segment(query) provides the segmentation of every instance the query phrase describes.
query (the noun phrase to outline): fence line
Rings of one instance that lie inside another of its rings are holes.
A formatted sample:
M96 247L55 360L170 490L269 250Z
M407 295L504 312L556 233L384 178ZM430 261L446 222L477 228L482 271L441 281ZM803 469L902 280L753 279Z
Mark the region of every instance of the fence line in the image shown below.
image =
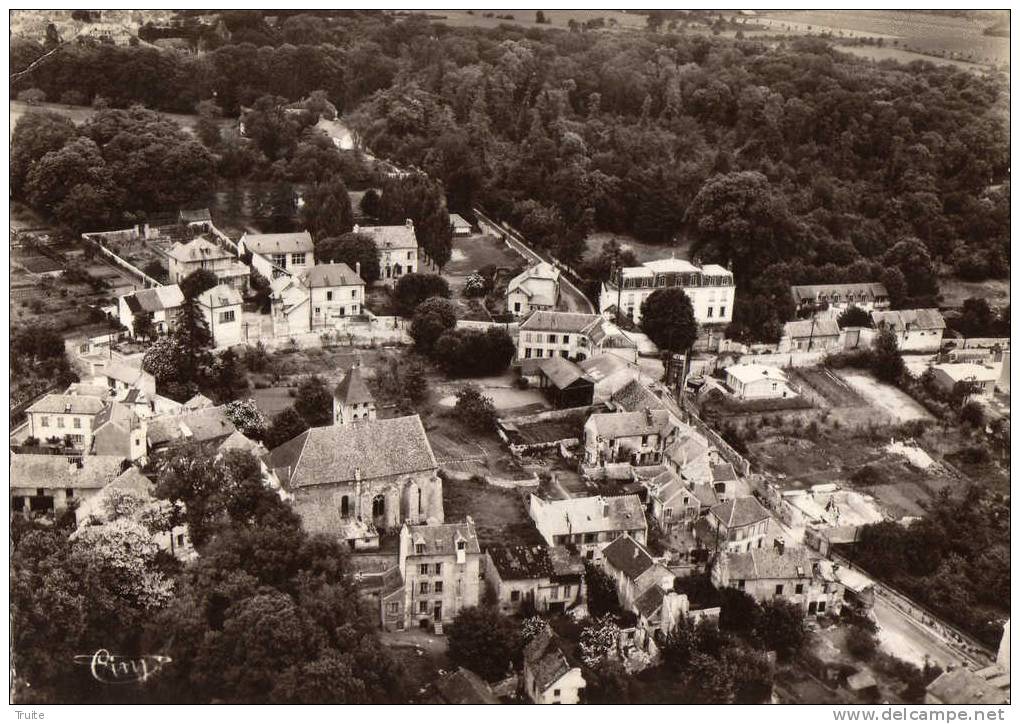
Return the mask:
M139 278L147 288L164 286L162 283L149 276L132 264L121 258L93 237L100 237L109 234L118 234L125 233L129 230L120 230L122 231L91 233L82 234L82 238L93 245L101 254L105 256L118 266Z

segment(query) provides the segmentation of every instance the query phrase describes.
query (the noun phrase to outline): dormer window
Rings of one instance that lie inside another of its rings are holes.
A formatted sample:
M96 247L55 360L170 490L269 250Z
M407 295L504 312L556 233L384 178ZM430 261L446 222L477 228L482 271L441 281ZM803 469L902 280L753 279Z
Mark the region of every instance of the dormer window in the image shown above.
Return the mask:
M415 545L415 552L418 554L425 554L426 551L426 547L424 543L419 543Z
M457 546L457 550L461 551L466 550L466 545L465 541L461 540L458 540L456 546Z

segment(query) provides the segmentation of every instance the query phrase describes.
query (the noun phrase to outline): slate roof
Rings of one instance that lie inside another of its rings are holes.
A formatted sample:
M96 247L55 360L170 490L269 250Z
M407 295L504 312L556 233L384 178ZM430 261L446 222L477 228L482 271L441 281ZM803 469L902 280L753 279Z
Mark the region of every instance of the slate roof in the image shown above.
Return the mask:
M836 320L832 319L817 319L813 320L799 320L787 322L784 326L784 335L795 339L804 338L817 338L839 336L840 332L839 326Z
M368 479L437 469L436 460L418 415L397 418L365 421L355 426L329 426L312 428L270 452L269 465L289 487L298 487L352 481L359 470L362 479Z
M524 331L538 331L568 333L587 333L601 325L602 319L600 315L569 312L559 312L544 310L535 310L520 324L520 329Z
M106 403L100 398L77 394L49 394L27 408L25 413L36 413L82 415L97 415L104 407Z
M806 548L787 546L781 555L775 548L752 549L746 552L726 553L730 579L745 580L790 580L811 578L813 574L813 561Z
M712 477L714 482L725 482L734 481L738 479L737 475L732 464L729 463L711 464L711 469Z
M176 242L168 252L168 256L180 262L186 263L206 259L212 259L235 258L234 254L221 246L201 237L197 237L186 243Z
M770 517L769 512L752 496L745 496L726 501L711 508L710 513L720 521L729 529L750 525Z
M524 654L525 665L532 671L537 690L544 692L553 684L569 672L572 667L562 649L555 634L548 627L534 637L525 647Z
M513 546L488 548L488 553L502 580L526 580L547 578L553 575L553 569L547 547L543 545L521 546Z
M872 300L879 297L888 298L888 292L882 283L849 283L841 284L792 285L791 292L795 301L799 303L816 301L820 294L830 298L835 294L840 294L840 303L851 301L850 297L859 300L862 295L867 299Z
M927 686L927 692L945 704L960 705L1000 705L1010 703L1010 679L1009 672L998 666L992 666L975 671L962 667L942 674Z
M147 424L147 437L150 448L176 441L205 442L227 437L237 430L225 414L222 407L210 407L186 412L181 414L162 416L150 419Z
M345 263L331 263L327 264L318 264L303 272L300 276L301 282L307 287L317 287L315 288L342 286L362 286L366 283Z
M133 314L146 313L178 308L184 303L184 297L179 286L175 284L164 286L139 290L129 295L125 295L125 303Z
M364 380L360 367L355 366L350 369L334 390L333 397L345 404L350 405L373 402L374 398Z
M597 382L607 378L621 370L629 368L629 365L622 359L614 354L604 354L586 359L579 363L579 367L593 379Z
M871 317L877 328L889 328L897 332L904 332L909 324L911 329L928 330L938 330L946 328L946 323L941 313L936 309L914 309L910 310L873 311Z
M653 585L634 601L634 606L641 615L650 620L661 607L666 593L657 585Z
M434 683L434 695L430 703L462 705L484 705L501 704L493 692L490 686L475 673L462 667L458 667L456 671L449 672L437 679Z
M702 507L711 507L716 505L720 502L718 496L711 484L694 484L691 489L693 494L699 501Z
M87 455L82 457L82 466L69 462L64 455L21 454L11 453L10 484L11 488L76 489L100 489L120 475L124 457L117 455Z
M709 448L706 440L692 430L678 432L677 439L665 449L664 454L668 459L675 461L682 466L699 459L708 454Z
M354 233L362 233L370 236L375 240L378 250L418 248L418 242L413 225L402 225L370 226L354 226Z
M207 290L198 296L197 301L203 306L210 309L215 309L223 307L242 305L243 301L241 295L237 290L225 284L220 284Z
M654 567L656 563L644 547L628 535L622 535L603 549L604 560L621 572L630 580L635 580L644 573Z
M466 552L470 554L479 554L481 550L474 524L469 521L461 523L453 523L414 525L407 525L412 545L425 544L425 555L434 555L438 553L445 553L454 554L456 550L456 542L463 540L466 545ZM417 555L413 547L408 556Z
M661 502L663 506L668 506L686 494L693 496L693 492L685 486L670 473L666 473L671 477L667 482L652 493L653 497Z
M632 412L649 409L655 410L666 409L665 404L647 387L636 380L632 380L611 396L611 401L626 411Z
M620 437L639 436L654 434L665 435L669 433L672 427L668 412L662 409L633 412L597 413L589 416L589 423L593 424L598 435L608 439L615 439Z
M242 238L245 250L258 254L267 256L277 253L308 253L314 251L314 243L308 231L301 232L266 234L245 234Z
M95 417L93 429L95 431L107 424L112 424L117 426L126 431L133 429L139 425L139 419L130 406L115 402L111 402Z
M786 381L786 375L779 368L757 364L737 364L725 368L725 372L744 384L752 383L764 379L782 381Z
M579 381L594 384L593 380L574 362L559 356L543 359L538 366L541 371L557 389L564 390Z
M264 446L259 442L252 440L239 431L235 430L217 448L218 451L237 450L248 452L260 457L267 452Z

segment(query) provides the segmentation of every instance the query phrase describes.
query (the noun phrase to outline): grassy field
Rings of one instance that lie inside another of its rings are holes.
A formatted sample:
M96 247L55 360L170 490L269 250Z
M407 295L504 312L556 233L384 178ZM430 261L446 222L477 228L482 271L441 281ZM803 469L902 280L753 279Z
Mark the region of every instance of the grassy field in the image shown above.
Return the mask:
M618 10L587 10L581 9L559 10L543 10L548 23L540 25L535 22L536 14L534 10L416 10L411 12L427 13L434 22L440 22L453 27L470 27L493 28L505 23L515 24L528 28L532 27L549 28L568 28L570 20L582 23L599 18L605 18L608 29L640 29L646 26L645 16Z

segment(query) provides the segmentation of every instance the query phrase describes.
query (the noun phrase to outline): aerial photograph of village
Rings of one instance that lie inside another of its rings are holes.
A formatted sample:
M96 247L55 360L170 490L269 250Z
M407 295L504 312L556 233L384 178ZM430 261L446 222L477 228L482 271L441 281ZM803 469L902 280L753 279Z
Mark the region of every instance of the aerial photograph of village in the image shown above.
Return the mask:
M830 708L977 705L1001 713L1010 700L1010 12L1006 10L328 10L13 10L9 12L9 704L33 720L49 705L369 704L824 705Z

